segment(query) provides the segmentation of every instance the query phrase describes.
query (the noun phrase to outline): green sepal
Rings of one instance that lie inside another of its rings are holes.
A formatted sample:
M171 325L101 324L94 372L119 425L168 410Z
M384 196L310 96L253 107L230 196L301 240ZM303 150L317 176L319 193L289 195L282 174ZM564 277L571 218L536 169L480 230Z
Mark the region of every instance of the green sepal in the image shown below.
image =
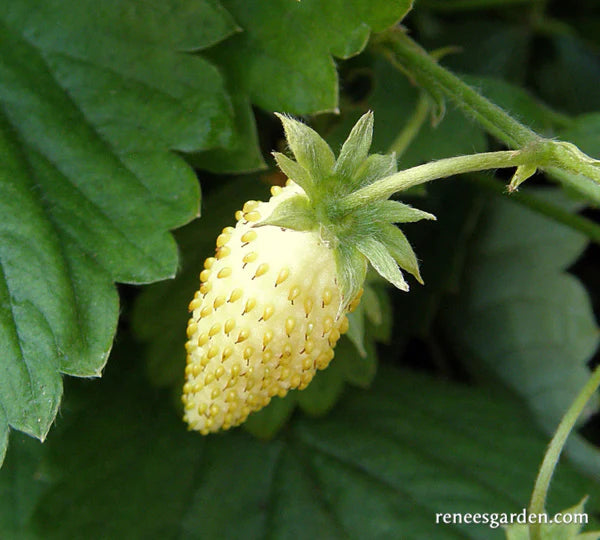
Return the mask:
M357 240L356 245L357 249L368 259L375 270L383 277L399 289L408 292L409 288L395 259L388 250L388 247L378 240L370 236L363 236Z
M367 266L367 261L361 252L352 244L347 244L343 242L335 248L335 256L338 280L342 298L342 302L340 306L338 315L354 300L363 286L366 278Z
M393 200L387 200L373 204L373 214L377 222L398 223L416 222L423 219L436 220L436 218L433 214L414 208L409 205Z
M308 171L297 162L278 152L273 152L272 154L278 166L284 174L302 188L310 198L313 193L314 187L314 182Z
M409 291L401 269L405 269L422 284L417 259L405 236L392 223L414 222L423 219L436 220L435 216L397 201L387 200L356 207L349 211L339 210L338 201L356 190L387 177L393 176L397 171L396 155L368 154L372 140L373 114L367 111L356 123L343 145L337 160L327 143L311 128L288 116L277 114L283 125L287 141L296 161L280 153L274 152L274 157L281 170L304 190L306 197L295 197L282 202L271 216L257 225L274 225L301 231L314 230L319 226L322 239L335 250L339 284L342 294L340 312L350 304L364 283L369 261L378 274L401 290Z
M290 117L275 113L283 125L288 144L298 163L314 178L324 178L330 176L335 163L335 157L330 147L313 129L302 123Z
M340 177L345 182L352 180L359 168L367 158L372 141L373 125L373 115L371 110L362 116L354 126L342 147L338 158L334 168L334 173Z
M254 225L256 227L268 225L282 227L298 231L310 231L316 229L318 223L315 217L313 208L308 198L304 195L296 195L284 200L276 206L270 216L259 222Z
M390 154L375 154L371 155L361 164L356 173L352 183L352 188L354 189L368 185L379 179L389 176L397 172L397 161L395 151Z
M420 284L424 284L420 274L418 262L415 254L408 240L402 231L397 227L389 223L379 224L377 238L383 244L390 254L400 267L408 272L415 277Z
M517 190L520 185L526 180L532 176L537 172L537 166L529 164L525 164L517 167L517 168L509 184L508 189L509 192L513 192Z

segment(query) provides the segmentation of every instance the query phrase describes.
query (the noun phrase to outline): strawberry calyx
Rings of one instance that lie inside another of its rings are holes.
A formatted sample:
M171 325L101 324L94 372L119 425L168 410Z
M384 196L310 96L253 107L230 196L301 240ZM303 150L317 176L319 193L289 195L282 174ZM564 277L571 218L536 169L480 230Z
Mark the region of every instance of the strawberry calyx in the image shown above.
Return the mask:
M357 208L345 209L342 201L356 191L397 172L396 154L369 154L373 129L373 113L367 112L356 123L343 145L337 158L325 140L310 127L286 115L277 114L283 125L287 142L295 160L281 153L272 153L279 167L303 191L279 204L268 218L254 226L274 225L299 231L319 231L322 240L334 250L339 284L342 295L340 310L345 310L364 284L368 263L385 279L401 290L408 291L409 287L402 273L404 269L422 283L417 258L407 238L395 224L436 218L432 215L395 200L383 200L367 203Z

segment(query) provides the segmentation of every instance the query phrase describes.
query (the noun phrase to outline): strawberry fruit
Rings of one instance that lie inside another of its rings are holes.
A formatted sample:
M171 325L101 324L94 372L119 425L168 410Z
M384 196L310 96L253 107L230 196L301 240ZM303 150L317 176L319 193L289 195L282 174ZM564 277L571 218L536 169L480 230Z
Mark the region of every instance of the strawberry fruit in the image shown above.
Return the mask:
M188 326L186 380L183 390L184 417L190 428L205 434L240 424L253 412L267 405L273 396L283 396L291 389L304 389L318 370L326 368L334 356L334 348L339 338L348 328L346 313L352 310L360 299L368 262L385 278L402 290L409 290L398 266L404 268L421 281L415 255L403 234L393 223L434 217L396 201L385 200L367 204L357 209L343 210L340 204L344 197L373 182L396 172L396 156L368 155L372 131L372 115L368 112L359 120L345 143L337 160L324 140L309 127L288 117L280 115L295 162L282 154L274 153L278 165L289 178L285 188L273 187L269 202L248 201L236 215L236 227L225 227L217 239L215 256L206 260L200 276L201 285L189 307L192 314Z

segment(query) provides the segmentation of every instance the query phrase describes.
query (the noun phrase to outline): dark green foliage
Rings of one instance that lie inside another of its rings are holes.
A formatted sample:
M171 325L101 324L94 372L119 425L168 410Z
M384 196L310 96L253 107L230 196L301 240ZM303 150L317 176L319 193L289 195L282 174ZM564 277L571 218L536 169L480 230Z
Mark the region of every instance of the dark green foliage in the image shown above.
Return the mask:
M361 234L348 235L338 252L350 301L366 275L365 292L331 365L303 392L293 392L251 417L243 429L207 437L185 432L180 412L187 305L196 290L203 260L214 253L215 238L247 199L265 200L271 184L281 182L271 157L309 192L318 189L292 159L273 112L298 115L330 144L338 164L323 146L294 156L309 172L323 166L347 181L336 193L370 184L377 177L439 158L499 149L501 144L437 93L430 94L368 46L369 37L402 19L414 39L430 50L440 48L439 60L523 124L545 136L570 141L600 159L600 16L596 2L421 0L412 8L410 0L268 0L176 0L141 2L74 0L6 0L0 3L0 463L0 539L155 538L503 538L503 530L484 527L435 525L435 512L517 512L525 507L551 430L588 376L600 336L593 306L599 296L598 261L600 186L568 173L558 189L539 173L521 185L522 198L502 193L511 176L498 172L446 180L358 210ZM576 505L586 493L592 520L600 508L596 401L586 411L588 441L575 432L567 453L577 467L562 460L547 505L551 512ZM405 287L396 264L408 271L409 294L392 289L364 263L366 256L381 273ZM310 212L302 199L281 210L298 215L297 228L305 228ZM374 118L372 154L365 162L365 130ZM353 124L371 110L348 143L341 146Z

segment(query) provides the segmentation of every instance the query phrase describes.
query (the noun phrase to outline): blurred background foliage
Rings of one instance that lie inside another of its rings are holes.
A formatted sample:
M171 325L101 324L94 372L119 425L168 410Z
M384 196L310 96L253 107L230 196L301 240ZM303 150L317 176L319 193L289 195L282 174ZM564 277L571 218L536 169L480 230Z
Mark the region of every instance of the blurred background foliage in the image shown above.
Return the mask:
M433 124L431 102L413 82L366 45L370 31L381 31L403 17L409 2L339 2L278 0L252 3L236 0L197 3L222 22L215 35L199 14L190 25L184 23L195 2L171 1L173 38L155 43L156 49L193 51L214 80L210 107L171 95L178 113L155 116L174 105L148 99L143 108L136 89L116 87L109 104L99 104L84 85L98 82L99 70L88 73L70 56L73 65L49 65L81 91L80 108L87 112L113 108L90 116L112 136L112 148L127 155L133 140L153 127L144 146L174 150L195 168L202 190L201 217L174 231L179 259L175 278L150 285L119 285L120 315L113 349L101 380L65 379L65 397L45 444L13 431L0 475L0 538L501 538L504 532L483 526L435 525L435 512L516 512L525 507L550 433L598 360L600 296L598 204L562 189L538 173L512 197L503 192L508 177L502 172L453 177L403 195L404 200L436 215L438 221L403 226L419 257L425 286L412 282L410 294L392 290L370 275L361 308L353 314L350 334L339 343L334 362L303 392L293 392L252 416L243 428L205 438L186 431L179 415L188 302L197 288L203 260L212 253L216 236L246 199L265 199L270 185L282 183L269 152L282 149L283 137L273 110L300 114L337 149L359 115L370 108L375 114L374 152L398 151L400 169L444 157L502 148L483 129L448 103L442 120ZM444 51L442 63L538 133L574 142L593 157L600 158L600 5L594 0L572 4L550 0L420 0L402 23L425 49ZM549 511L573 506L587 493L592 520L600 519L600 426L594 402L572 440L551 489ZM2 13L3 24L28 36L34 2L12 2ZM155 221L168 229L191 220L190 202L177 218L167 219L158 208ZM123 280L113 271L112 280L139 284L167 277L159 272ZM175 180L148 180L149 190L174 191ZM109 121L122 114L129 95L132 123ZM85 23L69 17L70 34L84 34ZM107 22L118 8L109 2L98 16ZM119 201L125 214L141 201ZM52 9L65 11L73 2L56 2ZM181 87L192 85L183 65ZM155 78L172 65L166 59Z

